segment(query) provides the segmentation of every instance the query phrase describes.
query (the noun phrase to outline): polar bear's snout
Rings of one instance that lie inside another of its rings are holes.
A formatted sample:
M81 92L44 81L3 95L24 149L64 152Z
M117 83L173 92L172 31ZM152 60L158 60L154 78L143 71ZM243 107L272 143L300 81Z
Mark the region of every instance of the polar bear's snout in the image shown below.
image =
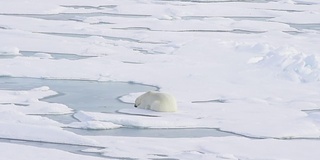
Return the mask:
M150 91L143 94L136 99L134 107L143 109L147 109L155 111L164 112L173 112L177 111L177 106L175 98L171 95L170 94L153 91Z

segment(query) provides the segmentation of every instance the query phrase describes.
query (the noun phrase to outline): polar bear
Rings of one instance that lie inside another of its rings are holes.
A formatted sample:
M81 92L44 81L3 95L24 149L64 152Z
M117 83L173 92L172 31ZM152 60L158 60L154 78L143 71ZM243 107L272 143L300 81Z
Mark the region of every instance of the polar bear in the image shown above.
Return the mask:
M136 99L134 107L140 108L143 109L147 109L155 111L164 112L173 112L177 111L177 106L175 98L173 96L166 93L163 93L154 91L150 91L143 94Z

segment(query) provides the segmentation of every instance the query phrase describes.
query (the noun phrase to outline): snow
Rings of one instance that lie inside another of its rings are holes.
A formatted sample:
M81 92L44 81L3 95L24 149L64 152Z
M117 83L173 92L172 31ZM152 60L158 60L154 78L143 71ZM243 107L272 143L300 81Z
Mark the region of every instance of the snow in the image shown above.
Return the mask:
M44 87L37 88L27 91L9 91L1 90L0 93L1 98L0 103L0 127L1 125L0 137L3 139L18 139L25 140L42 141L63 143L80 144L94 144L94 141L67 131L65 131L60 127L64 127L65 125L52 120L45 117L41 117L40 115L47 114L61 114L72 113L73 110L62 104L58 104L41 101L39 99L43 98L48 96L58 94L55 92L50 90L48 87L44 86Z
M87 121L83 122L75 122L68 124L68 127L74 128L91 129L99 130L110 129L120 128L121 126L122 125L118 125L110 122L92 121Z
M142 1L104 1L100 0L84 1L73 0L41 1L34 0L24 1L13 0L0 5L0 78L7 76L24 78L71 79L82 80L126 82L156 86L159 90L176 96L179 110L175 113L162 113L133 108L134 99L142 94L133 92L126 95L119 95L118 100L125 103L132 104L131 108L120 109L115 112L100 112L75 110L64 104L46 102L45 98L52 96L64 96L46 86L31 89L9 90L4 82L0 87L0 149L5 150L0 159L59 159L100 159L90 154L97 153L107 158L157 159L155 158L198 159L269 159L273 160L288 159L316 159L320 156L318 151L320 132L320 91L320 68L319 23L320 3L316 0L286 0L242 2L238 1ZM72 133L74 129L91 131L118 130L128 128L145 130L153 128L162 129L204 129L218 129L235 135L222 137L181 138L100 136L89 136ZM60 149L52 149L2 141L18 139L26 141L89 146L79 154ZM64 124L48 118L44 115L64 115L69 113L75 118L73 122ZM80 59L62 59L54 58L56 54L87 56ZM26 52L36 53L28 56L22 54ZM23 154L15 154L18 149Z
M20 55L19 50L17 47L2 47L4 48L0 48L0 56L3 55Z
M96 136L95 139L104 144L114 144L103 150L98 150L105 155L117 157L129 157L139 159L167 158L188 159L206 159L210 160L212 159L216 160L229 159L233 160L242 159L273 159L278 160L283 159L298 160L306 158L314 160L318 159L319 153L317 150L317 145L319 145L319 141L305 140L287 140L265 139L261 139L253 140L245 138L233 137L226 137L194 138L190 139L180 138L174 139L150 138L111 137L102 137ZM133 152L132 149L133 149L140 152Z
M28 146L20 144L16 144L4 143L0 142L0 148L3 152L1 154L2 158L9 159L21 160L28 159L46 159L50 160L63 159L65 158L71 160L84 159L97 160L101 160L106 158L101 158L95 157L85 156L67 152L56 149L41 148L37 147ZM19 154L17 154L17 151L19 151Z
M56 127L52 125L50 125L50 123L41 124L41 125L34 123L30 124L26 124L17 122L15 123L1 122L0 124L1 128L4 128L0 131L0 135L2 139L9 139L28 140L40 142L50 142L66 144L87 145L94 145L98 143L95 141L68 131L64 131L61 127Z
M317 18L315 17L319 17L320 12L318 11L306 11L304 12L298 12L290 13L274 18L270 20L272 21L283 22L287 23L302 24L319 24L320 22L320 20Z
M150 128L220 128L221 130L233 132L255 137L319 137L319 128L313 123L308 120L308 114L294 110L284 109L279 105L275 105L271 106L267 104L255 102L253 106L249 103L223 104L215 104L212 108L207 109L207 113L200 112L208 105L201 104L190 106L192 105L179 105L189 109L182 109L176 114L163 113L159 114L156 112L131 109L120 110L119 112L124 114L97 113L91 112L79 112L74 116L81 121L91 120L107 122L110 122L121 125L125 127ZM129 116L125 114L132 114L138 116ZM259 112L254 110L254 108L259 109ZM255 120L254 124L249 122ZM240 116L239 112L244 112ZM239 104L242 108L238 109Z
M319 81L320 76L319 63L319 57L313 54L311 55L307 55L303 53L300 52L294 48L285 46L286 47L282 47L271 50L268 53L261 57L255 57L249 60L249 63L256 63L263 66L263 67L272 68L278 68L281 70L281 74L286 77L284 78L290 79L294 81L309 82L315 81Z
M28 91L9 91L4 90L0 91L0 97L1 95L0 104L1 111L3 110L16 111L21 112L27 114L64 114L71 113L73 112L71 108L67 107L66 105L54 103L49 103L39 100L41 99L50 96L58 94L48 88L48 87L44 86L43 87L32 89Z

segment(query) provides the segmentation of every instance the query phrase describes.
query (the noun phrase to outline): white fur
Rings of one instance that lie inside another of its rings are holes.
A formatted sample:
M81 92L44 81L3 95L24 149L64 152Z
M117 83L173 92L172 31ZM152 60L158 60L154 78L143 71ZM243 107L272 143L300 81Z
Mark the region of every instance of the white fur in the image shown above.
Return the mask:
M164 93L157 92L153 91L148 91L150 92L147 92L138 97L135 101L135 107L143 109L147 109L155 111L164 112L173 112L177 111L177 106L175 98L171 95Z

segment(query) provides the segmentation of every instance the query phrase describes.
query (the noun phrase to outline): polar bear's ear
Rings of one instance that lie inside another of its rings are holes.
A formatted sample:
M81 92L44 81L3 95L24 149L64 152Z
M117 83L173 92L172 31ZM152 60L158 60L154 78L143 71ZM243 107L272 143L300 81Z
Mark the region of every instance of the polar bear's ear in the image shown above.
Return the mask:
M146 92L146 94L152 94L161 93L159 91L155 91L151 90L151 91Z

